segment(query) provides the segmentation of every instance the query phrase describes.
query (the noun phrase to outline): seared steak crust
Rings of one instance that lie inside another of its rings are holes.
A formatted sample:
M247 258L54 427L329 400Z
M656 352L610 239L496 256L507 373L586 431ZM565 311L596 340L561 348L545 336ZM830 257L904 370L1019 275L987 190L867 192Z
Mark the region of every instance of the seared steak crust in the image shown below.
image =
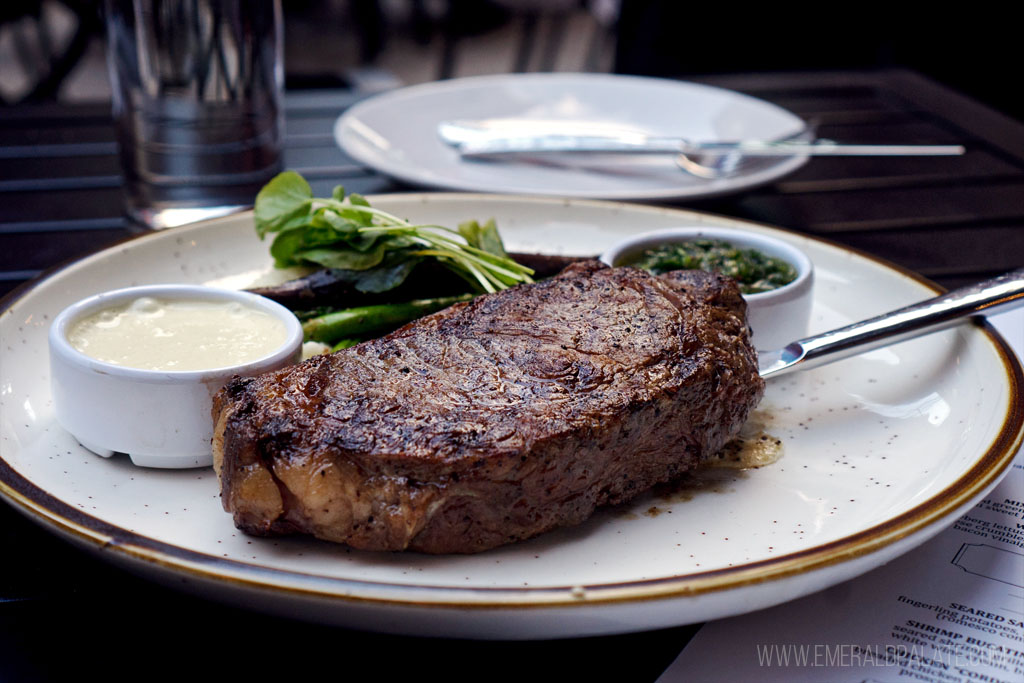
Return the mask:
M585 520L598 505L620 503L660 482L675 478L718 450L739 429L764 392L745 319L745 304L732 281L703 272L679 272L659 277L631 268L608 268L592 260L571 266L553 279L481 297L416 321L385 337L255 378L234 380L216 397L214 451L224 506L239 528L256 535L303 533L367 550L415 550L433 553L476 552Z

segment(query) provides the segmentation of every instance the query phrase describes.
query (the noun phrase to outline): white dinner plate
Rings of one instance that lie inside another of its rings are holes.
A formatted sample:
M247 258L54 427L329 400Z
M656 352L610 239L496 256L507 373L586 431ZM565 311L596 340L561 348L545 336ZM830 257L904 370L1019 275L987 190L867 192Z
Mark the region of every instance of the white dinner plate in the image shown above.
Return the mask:
M354 159L386 175L417 186L456 190L630 200L700 198L739 191L783 177L806 162L807 156L786 157L769 161L731 177L709 180L694 177L677 168L671 155L547 156L536 162L464 160L439 138L437 127L443 120L518 117L561 120L579 120L625 128L657 136L676 136L698 141L775 140L801 133L807 125L799 117L773 104L728 90L673 80L605 74L514 74L447 80L408 87L372 97L351 107L335 122L335 138L342 149Z
M988 327L971 324L773 381L752 420L785 443L778 462L756 470L709 470L686 487L649 493L630 504L601 511L585 524L477 555L457 556L359 552L324 542L298 538L251 538L237 530L221 506L212 469L174 471L137 468L121 455L106 460L85 451L53 421L45 333L54 316L69 303L102 290L147 283L185 282L243 286L269 269L268 243L257 240L249 213L142 236L68 265L8 299L0 319L2 378L0 390L0 491L10 504L47 528L113 562L172 586L262 610L351 627L398 633L486 638L540 638L619 633L709 620L773 605L851 578L908 551L948 526L996 484L1022 440L1022 369L1001 338ZM594 201L449 194L406 194L371 197L376 206L416 220L448 224L495 217L510 248L593 255L632 232L678 225L714 225L774 234L803 248L813 260L817 274L812 333L929 297L935 289L911 274L829 243L741 221L664 208ZM32 561L14 554L7 561Z

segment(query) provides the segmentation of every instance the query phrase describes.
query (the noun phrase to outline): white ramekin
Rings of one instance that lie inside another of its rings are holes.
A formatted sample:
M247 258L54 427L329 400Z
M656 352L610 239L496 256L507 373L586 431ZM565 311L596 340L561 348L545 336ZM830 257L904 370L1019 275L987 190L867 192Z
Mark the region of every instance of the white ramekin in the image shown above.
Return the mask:
M792 264L797 270L797 280L771 291L744 295L748 308L748 318L755 348L767 351L781 348L791 342L806 336L813 302L812 292L814 275L812 262L802 251L786 241L760 233L735 228L709 227L668 228L638 234L616 244L601 255L600 260L613 267L627 264L645 250L664 244L691 241L697 239L710 239L726 241L739 248L752 248Z
M234 375L250 376L298 362L302 343L302 327L294 314L276 302L250 293L195 285L151 285L115 290L88 297L68 307L57 316L49 331L49 348L51 388L57 422L89 450L104 457L126 452L135 465L162 468L204 467L212 463L212 397ZM100 310L129 302L140 297L239 302L270 313L285 323L287 338L283 345L266 356L241 365L194 371L162 371L131 368L108 363L89 357L73 348L67 338L69 327L78 320Z

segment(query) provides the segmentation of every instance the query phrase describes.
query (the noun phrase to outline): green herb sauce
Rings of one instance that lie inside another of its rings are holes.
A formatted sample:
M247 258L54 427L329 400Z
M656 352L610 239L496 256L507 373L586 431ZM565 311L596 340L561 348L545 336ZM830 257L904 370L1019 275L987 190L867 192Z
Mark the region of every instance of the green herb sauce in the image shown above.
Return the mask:
M748 294L770 291L794 281L797 276L796 269L790 264L780 259L769 256L757 250L738 248L725 241L705 239L698 239L687 242L666 244L643 252L638 258L627 264L659 275L674 270L701 270L718 272L737 281L743 293Z

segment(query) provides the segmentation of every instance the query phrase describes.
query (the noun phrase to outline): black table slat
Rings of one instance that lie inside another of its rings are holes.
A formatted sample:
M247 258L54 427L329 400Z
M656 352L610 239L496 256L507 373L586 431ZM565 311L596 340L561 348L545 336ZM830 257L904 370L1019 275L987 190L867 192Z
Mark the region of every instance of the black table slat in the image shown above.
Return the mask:
M919 187L823 192L806 195L762 194L739 199L745 214L815 234L829 235L853 232L918 229L955 224L967 224L1024 217L1024 177L1017 177L1014 181L973 185L943 185L936 187Z
M51 127L75 126L90 122L101 123L110 121L111 104L107 102L79 102L70 107L64 102L24 103L16 107L0 107L0 128L21 124Z
M18 148L29 148L37 146L68 145L103 142L110 143L116 140L114 129L109 120L105 121L94 121L58 126L50 125L46 122L25 121L15 125L7 123L0 127L0 149L13 147Z
M286 135L311 135L318 136L322 139L328 139L333 143L333 128L341 111L336 111L331 113L308 113L304 116L292 116L291 112L287 112L288 118L286 118L285 129Z
M289 168L302 167L306 168L329 167L337 167L342 166L357 169L364 174L368 174L367 169L353 160L345 154L335 145L328 146L322 145L313 147L289 147L284 152L285 166Z
M121 187L122 179L119 173L111 175L100 175L61 177L44 177L20 179L0 180L0 193L13 192L44 191L53 193L68 190L73 190Z
M13 192L2 194L5 204L0 222L0 228L6 222L52 221L115 217L121 213L122 196L120 187L105 187L62 190L59 194L44 191Z
M801 116L812 115L827 115L832 112L838 115L879 114L890 117L906 115L909 108L894 109L886 100L885 94L877 88L838 88L821 87L807 90L760 88L755 85L739 90L759 98L771 101L788 110Z
M926 157L877 158L873 157L831 158L811 159L806 166L777 182L773 190L785 195L828 191L837 192L875 188L898 188L916 185L939 187L970 182L1013 179L1021 177L1021 171L1016 165L982 150L971 150L961 156L939 159Z
M63 188L73 189L80 186L95 187L97 182L120 184L120 163L115 152L117 146L111 146L106 154L96 154L49 157L32 153L39 148L22 148L32 156L16 158L5 158L0 150L0 192L20 191L35 189L53 189L56 183ZM319 136L302 136L290 138L284 152L285 165L289 167L350 166L361 169L364 174L368 171L357 164L334 144L333 139L327 140ZM73 148L65 145L55 149L66 151Z
M286 96L285 103L286 116L291 119L296 120L307 118L337 117L342 112L356 103L368 97L370 93L351 91L329 90L301 90L299 91L289 91Z
M347 191L364 195L381 194L409 189L397 186L390 180L378 175L365 175L363 176L349 177L337 176L322 178L310 178L310 184L315 196L329 196L334 187L339 184L343 185Z
M952 145L966 143L963 131L953 130L927 118L909 117L898 120L866 123L832 122L820 125L816 130L820 137L843 143L862 144ZM933 162L937 159L941 162L944 157L927 157Z
M967 226L945 226L928 228L918 232L894 232L876 231L842 236L842 243L869 253L880 254L904 267L938 279L976 275L994 275L1024 266L1024 219L1006 224L974 224Z
M121 175L121 166L115 153L97 155L86 155L52 158L39 157L21 158L0 158L0 181L12 181L51 180L57 178L74 180L100 176Z

